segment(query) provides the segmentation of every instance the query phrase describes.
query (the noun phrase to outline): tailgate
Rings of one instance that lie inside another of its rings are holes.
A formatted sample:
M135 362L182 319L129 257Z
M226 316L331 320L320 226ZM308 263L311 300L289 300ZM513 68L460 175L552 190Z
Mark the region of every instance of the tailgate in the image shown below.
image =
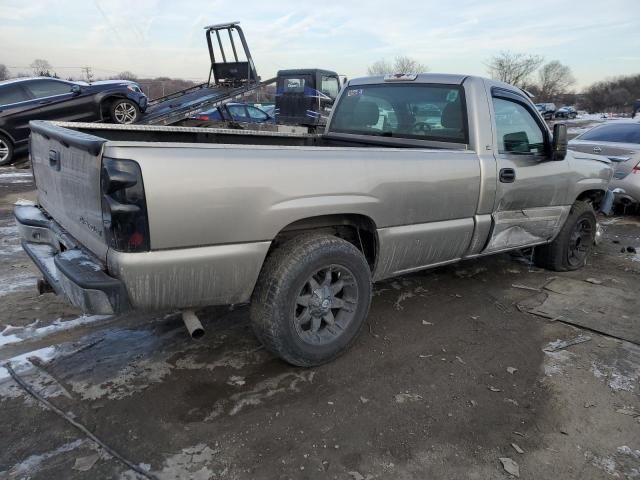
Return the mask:
M569 148L576 151L606 156L613 162L614 174L613 178L622 179L626 177L634 168L640 160L640 154L635 150L633 145L628 146L624 144L618 144L603 142L574 141L570 144Z
M60 225L79 242L102 260L106 260L107 246L103 224L100 180L101 176L101 158L105 139L41 121L31 121L30 153L40 206Z

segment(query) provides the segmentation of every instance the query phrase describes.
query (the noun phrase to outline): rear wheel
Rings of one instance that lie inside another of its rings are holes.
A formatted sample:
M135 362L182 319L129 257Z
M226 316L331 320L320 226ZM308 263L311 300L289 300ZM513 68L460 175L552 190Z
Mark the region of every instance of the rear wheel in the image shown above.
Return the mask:
M9 138L4 135L0 134L0 166L5 165L9 165L13 160L14 152L13 143L9 139Z
M126 99L120 99L112 102L110 109L110 116L113 123L120 124L130 124L139 120L141 114L138 105L133 101Z
M266 261L255 289L251 305L251 320L256 335L266 348L289 363L299 366L315 366L331 361L349 348L364 326L371 299L371 280L369 266L363 254L349 242L329 235L312 235L295 238L282 246Z
M587 202L579 201L574 204L564 225L554 241L546 245L535 247L534 257L535 263L541 267L557 271L567 271L580 269L584 266L593 248L597 229L597 223L595 213L591 204Z

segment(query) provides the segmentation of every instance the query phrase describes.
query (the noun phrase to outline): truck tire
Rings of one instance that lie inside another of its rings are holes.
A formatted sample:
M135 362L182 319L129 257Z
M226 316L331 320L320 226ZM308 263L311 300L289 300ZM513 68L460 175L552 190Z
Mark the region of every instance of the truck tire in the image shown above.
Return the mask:
M537 266L556 271L570 271L582 268L586 263L587 259L593 248L597 228L596 215L590 202L577 201L572 206L566 221L556 238L551 243L536 247L534 253L534 260Z
M265 262L252 297L250 311L251 322L256 336L267 349L292 365L307 367L319 365L333 360L348 349L364 327L371 300L371 273L365 256L352 244L334 236L316 234L296 237L278 248Z
M2 134L0 134L0 166L9 165L13 160L14 153L14 149L13 144L9 138Z
M134 123L140 119L141 113L137 104L131 100L125 99L118 99L113 102L110 107L110 117L112 122L116 124L129 124Z

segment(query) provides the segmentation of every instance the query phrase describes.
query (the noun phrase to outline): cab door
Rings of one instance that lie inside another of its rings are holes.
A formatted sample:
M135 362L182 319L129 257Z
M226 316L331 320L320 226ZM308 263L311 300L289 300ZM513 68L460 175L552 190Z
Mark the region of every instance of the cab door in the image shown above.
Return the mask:
M513 91L493 87L491 91L491 109L493 114L495 155L498 173L497 193L494 207L492 235L485 252L492 252L511 249L545 242L553 237L565 220L572 202L568 198L571 182L568 161L552 161L549 156L551 140L550 132L529 100Z

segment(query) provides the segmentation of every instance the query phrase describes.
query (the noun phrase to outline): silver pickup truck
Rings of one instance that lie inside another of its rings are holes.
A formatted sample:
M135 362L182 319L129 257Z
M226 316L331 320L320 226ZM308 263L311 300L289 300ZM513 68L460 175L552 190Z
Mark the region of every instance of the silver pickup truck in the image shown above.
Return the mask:
M371 303L371 282L465 259L533 246L536 264L555 270L573 270L583 266L592 247L597 227L595 215L613 172L607 158L567 150L565 125L555 125L553 136L527 95L507 84L465 75L419 74L354 79L343 87L323 135L304 135L194 128L31 122L30 149L39 205L19 205L14 209L25 250L43 273L40 291L53 290L89 313L118 313L133 309L182 309L188 312L200 306L251 302L250 315L257 336L267 348L292 364L308 366L327 362L346 350L362 329Z

